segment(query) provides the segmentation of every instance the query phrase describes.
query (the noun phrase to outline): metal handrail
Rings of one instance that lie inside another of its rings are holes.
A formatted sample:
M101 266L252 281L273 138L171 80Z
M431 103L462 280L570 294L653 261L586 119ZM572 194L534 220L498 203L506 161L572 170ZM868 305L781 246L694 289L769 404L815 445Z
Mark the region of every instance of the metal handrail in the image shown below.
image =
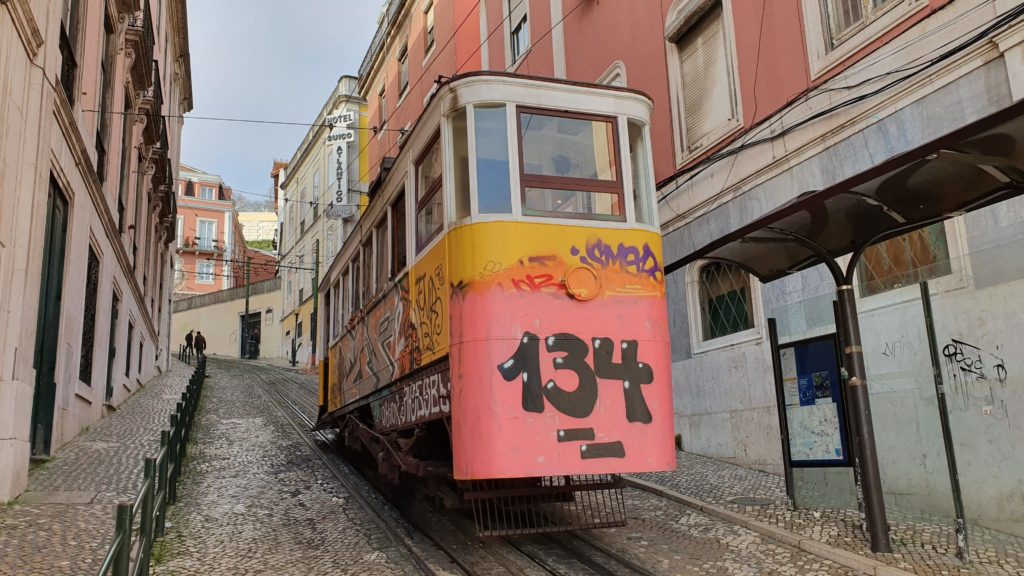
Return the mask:
M206 358L201 356L187 386L169 419L170 427L160 432L160 449L156 457L144 457L144 479L138 495L132 503L119 503L116 508L114 536L98 572L99 576L145 576L149 574L152 548L155 538L163 535L166 524L167 505L176 503L178 482L202 388L203 381L206 376ZM138 515L138 536L133 539L135 522ZM134 566L131 562L132 549L136 549Z

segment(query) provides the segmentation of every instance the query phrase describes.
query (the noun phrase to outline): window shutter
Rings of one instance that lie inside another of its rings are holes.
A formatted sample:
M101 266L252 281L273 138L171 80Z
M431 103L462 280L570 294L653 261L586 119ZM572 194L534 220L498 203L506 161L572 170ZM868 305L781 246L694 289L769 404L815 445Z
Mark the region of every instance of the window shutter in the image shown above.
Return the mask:
M735 112L722 19L722 8L718 6L707 14L688 31L679 42L683 126L687 151L691 151L702 145L701 141L725 123L734 118Z
M509 19L510 29L514 30L516 27L526 15L529 0L508 0L509 8Z
M186 182L184 196L189 197L195 197L195 193L193 181L190 180Z

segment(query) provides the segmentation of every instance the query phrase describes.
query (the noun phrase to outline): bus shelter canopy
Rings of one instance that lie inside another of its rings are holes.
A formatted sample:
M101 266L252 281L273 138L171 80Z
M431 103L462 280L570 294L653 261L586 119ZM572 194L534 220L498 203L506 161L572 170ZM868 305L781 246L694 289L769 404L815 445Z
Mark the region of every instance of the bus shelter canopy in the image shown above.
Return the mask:
M866 247L916 229L1014 197L1024 192L1024 101L920 147L892 158L867 171L825 189L806 192L751 223L715 240L681 259L666 265L666 274L699 259L719 260L739 265L765 283L825 262L835 274L835 259L853 252L850 270Z

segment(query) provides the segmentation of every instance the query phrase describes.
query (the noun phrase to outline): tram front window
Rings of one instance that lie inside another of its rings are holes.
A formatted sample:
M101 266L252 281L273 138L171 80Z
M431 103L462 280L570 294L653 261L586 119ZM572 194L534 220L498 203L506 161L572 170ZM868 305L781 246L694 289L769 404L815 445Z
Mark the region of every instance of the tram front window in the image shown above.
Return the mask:
M530 215L583 218L625 221L622 184L617 151L618 136L614 119L610 117L519 108L520 147L522 162L523 213Z

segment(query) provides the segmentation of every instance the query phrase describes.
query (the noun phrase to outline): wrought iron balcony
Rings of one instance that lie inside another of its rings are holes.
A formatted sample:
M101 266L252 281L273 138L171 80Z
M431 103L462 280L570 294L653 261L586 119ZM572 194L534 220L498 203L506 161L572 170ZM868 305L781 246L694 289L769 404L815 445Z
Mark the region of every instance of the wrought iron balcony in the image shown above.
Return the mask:
M179 245L182 250L189 251L194 251L198 253L222 253L226 250L217 239L213 238L194 237L186 236Z

